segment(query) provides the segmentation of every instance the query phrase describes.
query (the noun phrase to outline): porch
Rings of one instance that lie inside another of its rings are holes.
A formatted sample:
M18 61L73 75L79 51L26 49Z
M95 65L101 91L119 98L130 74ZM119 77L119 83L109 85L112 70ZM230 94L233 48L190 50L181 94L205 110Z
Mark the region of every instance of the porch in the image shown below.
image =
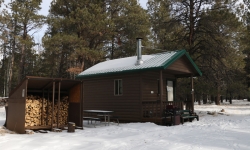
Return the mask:
M154 122L154 123L162 125L162 122L163 112L166 108L166 106L171 105L179 109L180 110L186 110L192 108L192 101L163 101L158 100L154 101L143 101L142 104L142 122Z

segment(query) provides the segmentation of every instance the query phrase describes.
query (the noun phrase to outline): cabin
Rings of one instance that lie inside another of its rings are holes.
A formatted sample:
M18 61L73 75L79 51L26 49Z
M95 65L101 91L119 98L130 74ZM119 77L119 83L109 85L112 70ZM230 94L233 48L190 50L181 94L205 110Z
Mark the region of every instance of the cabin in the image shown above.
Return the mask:
M147 122L149 121L159 123L157 118L161 117L163 109L168 105L175 105L182 109L183 109L182 103L176 101L176 93L182 91L176 91L176 78L190 77L192 83L193 81L193 77L202 75L202 73L186 51L187 50L179 50L149 55L141 55L141 39L137 38L137 56L123 58L105 61L97 64L79 74L77 78L83 81L83 110L87 110L91 109L110 110L114 111L121 121L126 122ZM189 91L194 91L193 84ZM193 106L193 97L191 102Z

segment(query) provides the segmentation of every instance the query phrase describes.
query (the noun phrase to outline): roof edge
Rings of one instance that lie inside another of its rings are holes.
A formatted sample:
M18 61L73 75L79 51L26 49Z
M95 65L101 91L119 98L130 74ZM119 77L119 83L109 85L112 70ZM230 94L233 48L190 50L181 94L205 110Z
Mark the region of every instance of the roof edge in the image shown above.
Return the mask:
M200 77L201 75L202 77L202 72L201 71L198 67L194 62L193 60L187 52L185 54L193 66L198 73Z
M100 73L96 74L82 75L78 75L77 74L76 79L81 79L93 77L103 76L110 75L115 75L123 73L135 73L143 71L146 71L159 70L163 68L159 67L155 67L153 68L146 68L140 69L130 70L126 70L119 72L114 72Z
M202 73L198 67L194 62L190 56L187 52L186 50L180 50L180 52L179 52L173 56L173 60L172 58L168 63L167 61L164 65L163 63L163 68L165 69L175 62L175 61L184 55L186 56L193 66L197 72L199 76L202 76Z
M175 54L172 59L169 59L171 60L164 63L163 63L162 67L163 65L163 69L165 69L171 65L172 64L178 59L186 53L186 50L181 50Z

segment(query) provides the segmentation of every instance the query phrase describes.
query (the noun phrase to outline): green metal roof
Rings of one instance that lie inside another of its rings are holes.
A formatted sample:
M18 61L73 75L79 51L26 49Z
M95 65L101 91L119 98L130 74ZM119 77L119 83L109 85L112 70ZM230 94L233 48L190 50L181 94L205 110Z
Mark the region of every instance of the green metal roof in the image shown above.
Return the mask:
M171 51L157 54L147 55L142 55L143 64L139 65L135 65L135 63L137 58L136 56L123 58L119 59L110 60L103 62L99 63L88 69L84 71L77 76L77 78L82 78L100 75L101 75L130 72L140 71L155 70L162 70L167 68L177 60L184 55L186 56L193 66L199 75L201 76L202 74L198 67L197 66L186 51L187 50L180 50L176 51Z

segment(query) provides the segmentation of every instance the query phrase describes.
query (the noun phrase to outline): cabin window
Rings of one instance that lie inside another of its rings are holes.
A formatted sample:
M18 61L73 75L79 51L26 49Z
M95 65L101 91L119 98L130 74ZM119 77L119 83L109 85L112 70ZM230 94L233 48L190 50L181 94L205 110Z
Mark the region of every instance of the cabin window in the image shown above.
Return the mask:
M170 80L168 80L166 84L168 85L166 85L167 95L167 101L173 101L174 99L174 82Z
M123 93L123 88L122 79L115 79L114 82L114 95L122 95Z

